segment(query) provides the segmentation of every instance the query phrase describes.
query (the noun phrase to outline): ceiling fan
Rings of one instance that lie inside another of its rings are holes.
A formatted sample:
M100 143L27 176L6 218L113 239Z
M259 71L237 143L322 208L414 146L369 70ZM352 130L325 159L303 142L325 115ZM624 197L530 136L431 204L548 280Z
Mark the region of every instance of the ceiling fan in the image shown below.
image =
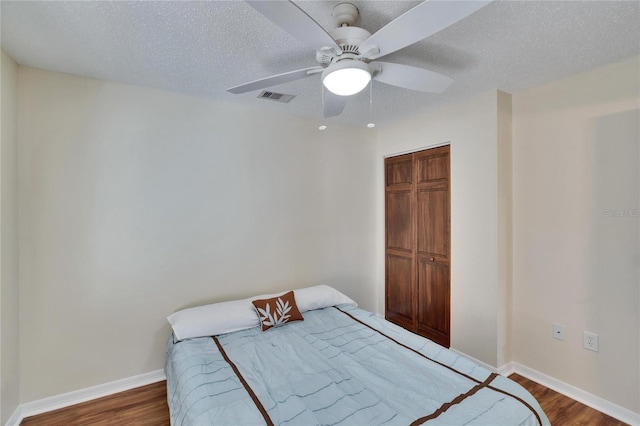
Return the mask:
M428 70L401 64L377 61L377 59L417 42L459 21L487 5L491 1L432 1L426 0L392 21L372 35L365 29L353 26L359 15L357 7L349 3L337 4L332 11L332 17L337 27L329 33L294 3L290 1L247 0L246 2L271 21L316 51L318 65L284 73L257 80L227 89L231 93L238 94L258 90L320 74L324 86L328 91L324 96L323 108L325 118L339 115L343 111L348 96L358 93L366 87L372 79L387 84L407 89L435 93L441 93L454 82L450 77Z

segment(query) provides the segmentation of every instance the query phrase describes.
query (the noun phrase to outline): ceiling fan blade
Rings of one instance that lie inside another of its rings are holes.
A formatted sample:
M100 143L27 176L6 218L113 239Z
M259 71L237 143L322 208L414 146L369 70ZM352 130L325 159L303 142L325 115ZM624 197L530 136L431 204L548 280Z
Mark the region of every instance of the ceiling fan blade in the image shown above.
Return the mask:
M370 59L374 59L387 55L421 40L444 29L468 16L490 3L491 1L482 0L472 1L432 1L426 0L389 23L371 36L361 44L360 52L365 52L373 46L377 47L378 52L366 56Z
M320 72L324 69L319 66L310 67L280 74L257 80L237 86L227 89L227 91L236 94L246 93L246 92L263 89L269 87L301 79Z
M327 48L331 48L338 54L342 53L342 50L328 33L312 18L296 5L290 1L256 1L246 0L247 3L267 18L287 32L312 48L317 51Z
M371 63L371 67L378 67L382 70L374 75L373 79L380 82L387 84L412 90L434 93L441 93L452 84L454 80L444 75L435 72L420 68L406 65L376 61Z
M327 118L339 115L342 113L346 104L347 98L346 96L339 96L327 90L324 91L323 100L324 117Z

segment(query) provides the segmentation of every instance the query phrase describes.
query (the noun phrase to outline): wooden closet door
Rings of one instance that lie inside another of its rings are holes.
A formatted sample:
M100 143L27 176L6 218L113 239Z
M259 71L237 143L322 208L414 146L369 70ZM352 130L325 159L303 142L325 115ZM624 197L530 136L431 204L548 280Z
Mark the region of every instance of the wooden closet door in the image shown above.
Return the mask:
M386 274L385 278L386 310L385 314L386 318L403 327L410 329L414 329L415 309L414 303L415 297L414 201L415 189L413 159L412 154L385 159L385 189L386 233L385 264Z
M418 301L417 318L417 333L429 338L446 347L450 347L450 194L449 183L450 169L449 146L446 146L416 153L414 159L414 165L416 169L417 205L417 248L416 252L417 270L417 297Z
M388 320L448 347L450 343L450 186L449 182L450 170L449 146L447 146L385 159L386 270L385 283L386 306L385 315Z

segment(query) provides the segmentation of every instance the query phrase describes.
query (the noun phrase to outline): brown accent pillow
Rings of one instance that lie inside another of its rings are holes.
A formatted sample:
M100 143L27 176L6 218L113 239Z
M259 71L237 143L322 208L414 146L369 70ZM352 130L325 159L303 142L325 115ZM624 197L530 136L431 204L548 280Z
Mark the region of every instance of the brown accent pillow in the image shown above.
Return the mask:
M268 299L260 299L252 301L256 309L261 325L263 331L276 327L284 325L289 322L298 321L303 321L304 319L296 304L293 290L282 295Z

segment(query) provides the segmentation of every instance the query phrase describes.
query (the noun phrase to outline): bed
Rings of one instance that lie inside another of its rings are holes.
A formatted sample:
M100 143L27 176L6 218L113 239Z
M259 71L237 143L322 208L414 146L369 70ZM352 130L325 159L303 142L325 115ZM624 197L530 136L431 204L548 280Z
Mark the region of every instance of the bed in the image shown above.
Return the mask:
M522 387L510 379L500 376L433 342L411 333L363 309L339 297L322 304L312 300L301 309L303 320L289 323L263 331L259 322L250 327L248 311L243 309L245 324L235 324L229 317L230 308L220 314L226 329L242 328L234 331L189 338L177 337L178 328L173 321L174 332L167 342L165 369L167 380L167 395L172 425L419 425L549 425L549 421L535 399ZM192 312L192 321L200 321L207 316ZM216 330L201 330L194 334L209 333Z

